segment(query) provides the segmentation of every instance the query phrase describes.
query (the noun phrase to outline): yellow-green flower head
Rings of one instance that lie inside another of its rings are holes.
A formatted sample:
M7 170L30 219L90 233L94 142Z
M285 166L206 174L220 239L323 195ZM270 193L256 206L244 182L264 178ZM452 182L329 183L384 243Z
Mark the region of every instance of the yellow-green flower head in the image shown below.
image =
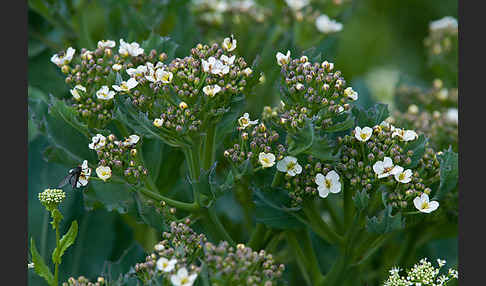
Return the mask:
M45 206L47 210L51 210L57 208L57 206L61 203L62 203L66 196L64 191L60 189L46 189L41 193L39 193L38 198L39 196L39 201Z

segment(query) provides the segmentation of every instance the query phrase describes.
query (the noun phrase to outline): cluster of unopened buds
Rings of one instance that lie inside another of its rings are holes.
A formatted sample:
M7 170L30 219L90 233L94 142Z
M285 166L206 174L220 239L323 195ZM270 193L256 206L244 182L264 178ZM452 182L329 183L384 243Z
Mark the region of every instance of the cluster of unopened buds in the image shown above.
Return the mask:
M56 208L59 204L63 202L66 197L65 193L63 190L59 189L45 189L44 191L38 194L38 198L42 205L48 210L52 210Z
M248 112L246 113L238 119L238 126L239 136L238 143L235 143L232 148L230 148L224 151L224 156L234 163L240 163L246 160L250 160L253 166L261 166L261 168L268 168L273 166L277 160L281 160L286 152L287 148L282 144L279 141L280 136L278 132L269 128L263 123L258 123L258 120L250 120Z
M105 181L112 177L112 172L118 173L128 178L128 179L133 178L134 183L142 176L147 176L147 169L142 165L140 157L137 150L137 144L141 138L137 135L133 134L121 141L117 140L117 137L113 134L105 136L101 134L97 134L92 137L92 142L87 146L91 149L96 151L99 161L96 169L96 173L99 178Z
M103 286L108 285L103 277L98 277L96 281L97 282L92 282L87 278L83 276L79 276L78 278L70 277L67 282L63 282L62 286Z
M446 263L446 261L441 259L437 259L437 267L433 266L432 263L427 260L427 258L423 258L410 269L406 271L406 276L401 276L402 269L395 267L389 270L389 276L382 286L414 286L418 285L429 286L442 286L446 285L451 281L458 279L458 270L451 268L444 274L439 275L440 271Z
M295 129L303 127L305 120L309 119L313 121L317 129L325 129L337 123L338 117L342 113L351 109L351 102L358 100L358 93L351 88L346 86L346 82L339 71L334 70L334 64L327 61L310 63L307 56L303 56L298 59L291 59L289 50L285 55L279 52L276 56L277 62L281 67L284 89L281 91L287 94L288 99L281 103L279 107L275 109L269 114L276 123L288 130Z

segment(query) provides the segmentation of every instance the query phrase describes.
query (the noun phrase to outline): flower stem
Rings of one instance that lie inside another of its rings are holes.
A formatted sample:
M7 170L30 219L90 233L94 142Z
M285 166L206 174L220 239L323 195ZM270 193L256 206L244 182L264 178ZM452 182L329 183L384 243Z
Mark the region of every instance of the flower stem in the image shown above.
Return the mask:
M307 219L312 230L322 238L331 244L336 244L341 245L343 241L342 237L337 234L321 217L320 213L316 208L313 200L309 200L304 202L303 206L303 210Z
M216 241L225 240L232 245L235 245L235 243L226 230L222 224L216 213L213 206L209 208L201 208L201 218L204 223L203 225L207 230L210 234Z
M214 161L215 146L214 144L216 132L216 129L214 124L212 124L208 127L204 145L203 160L203 166L202 166L206 171L210 168Z
M58 223L54 223L54 227L56 232L56 249L59 249L60 245L59 246L60 241L59 226L59 224ZM54 286L56 286L58 285L59 267L59 263L56 262L55 265L54 283Z
M171 206L185 211L194 212L198 211L201 208L195 203L187 203L172 199L169 198L162 195L158 193L155 193L150 190L146 188L140 188L140 192L144 195L150 198L160 202L163 201L167 203L167 204Z
M254 250L259 250L261 247L261 245L264 240L265 228L264 224L260 223L257 223L251 235L249 240L248 245L250 247Z

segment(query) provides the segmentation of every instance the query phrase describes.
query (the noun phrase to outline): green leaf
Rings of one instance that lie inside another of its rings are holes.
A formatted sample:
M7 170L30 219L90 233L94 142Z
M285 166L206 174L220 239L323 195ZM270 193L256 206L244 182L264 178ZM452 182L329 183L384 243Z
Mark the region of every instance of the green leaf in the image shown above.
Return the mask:
M277 190L271 189L267 191L262 191L255 187L251 187L253 191L253 201L255 205L255 211L254 211L257 222L262 223L270 227L281 229L297 229L305 227L291 212L294 212L298 210L297 208L289 208L284 205L289 205L290 198L285 190Z
M71 107L66 105L65 101L60 100L52 95L49 95L49 111L51 115L60 120L62 120L74 128L82 134L89 138L90 138L90 133L87 124L80 122L77 117L75 110Z
M36 248L35 243L33 238L31 238L31 246L30 250L32 257L32 261L34 264L34 271L40 276L45 279L48 284L50 285L54 285L54 277L45 263L43 259L40 255Z
M326 136L318 136L320 137L316 137L312 145L305 153L313 156L320 160L325 161L335 161L339 159L340 152L335 153L335 148L336 146L334 142Z
M392 208L389 204L381 213L378 218L376 215L371 218L367 218L366 228L368 232L373 233L379 234L383 234L391 232L399 229L403 227L403 223L402 218L400 212L394 216L391 216Z
M353 126L354 128L354 118L352 114L349 113L345 114L345 115L344 119L337 123L331 126L324 129L324 132L335 132L344 131L352 128Z
M286 140L289 147L289 155L295 156L299 154L304 152L310 148L314 142L315 135L313 126L311 121L306 118L304 127L295 134L291 133L287 134Z
M94 209L97 205L101 205L105 208L110 212L114 210L121 214L125 214L128 210L134 203L132 193L128 185L111 182L104 182L96 180L92 180L88 185L87 190L83 192L85 205L89 209Z
M78 230L78 225L76 220L72 222L70 227L66 234L61 238L58 247L55 248L52 254L52 259L53 263L57 264L61 264L61 259L64 253L75 241L77 236Z
M369 203L370 196L369 195L366 191L367 190L363 190L361 191L357 191L354 197L352 198L358 210L362 211L366 209Z
M116 101L117 107L114 113L114 118L120 121L128 127L134 130L136 133L145 138L156 138L171 146L178 147L190 147L189 142L183 138L180 137L176 138L163 133L154 126L153 125L152 121L149 120L147 114L141 112L137 110L132 106L129 98L124 98L121 96L117 96Z
M405 167L409 168L413 168L416 167L420 160L423 156L425 152L425 147L428 141L428 139L423 135L425 134L421 134L416 140L409 142L403 142L404 152L411 150L413 151L413 155L411 157L411 163Z
M440 182L439 187L435 196L433 199L435 200L439 200L445 196L445 195L456 187L458 180L458 154L454 152L449 148L448 150L437 156L440 163Z
M179 46L178 44L173 41L170 37L163 37L158 35L152 32L148 39L143 42L142 41L141 47L144 48L146 53L150 53L150 50L154 49L159 53L163 52L167 54L167 60L169 61L173 59L176 51Z
M372 107L366 110L358 106L354 106L352 112L355 117L356 121L356 125L361 127L366 126L372 127L379 124L387 118L389 117L389 113L387 104L377 103Z

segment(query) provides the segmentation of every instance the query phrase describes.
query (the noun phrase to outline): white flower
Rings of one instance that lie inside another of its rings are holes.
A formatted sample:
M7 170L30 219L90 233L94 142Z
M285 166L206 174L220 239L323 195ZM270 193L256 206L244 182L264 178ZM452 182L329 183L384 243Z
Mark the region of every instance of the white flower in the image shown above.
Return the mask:
M234 37L232 35L231 38L228 37L223 40L222 47L225 51L230 52L234 50L237 47L237 43L236 39L232 38Z
M250 76L252 73L253 72L251 68L248 67L246 68L241 72L247 76Z
M343 106L339 106L337 110L337 113L340 113L344 111L344 107Z
M32 262L33 263L28 263L28 269L33 269L34 267L34 263Z
M62 54L64 55L55 54L50 58L51 62L52 62L58 66L66 65L66 64L70 63L75 53L75 49L74 49L71 47L70 47Z
M86 92L86 88L84 86L80 85L76 85L73 89L70 90L70 92L73 96L75 100L79 100L81 97L78 91L79 90L85 92Z
M157 127L161 127L163 125L164 121L164 120L160 118L156 118L155 120L154 118L153 125Z
M96 135L92 137L92 141L89 145L88 147L93 150L99 150L105 146L106 144L106 137L101 134L96 134Z
M96 173L98 177L104 181L105 181L111 177L112 172L110 167L108 166L98 166L96 169Z
M295 10L299 10L308 5L310 1L311 0L285 0L286 4L292 9Z
M354 134L356 139L362 142L366 142L371 136L373 132L373 129L367 126L362 129L361 127L357 126L355 129L355 134Z
M435 21L430 22L429 27L430 30L433 31L446 29L450 30L454 30L458 29L458 23L456 19L450 16L447 16L443 18Z
M172 275L170 279L173 285L176 286L192 286L197 277L197 273L194 273L190 275L189 274L186 268L183 267L178 270L176 274Z
M138 43L134 42L130 43L125 42L123 39L120 39L120 43L119 52L122 56L127 56L129 55L134 57L144 53L144 49L140 47Z
M253 121L251 121L249 117L249 113L244 113L244 115L238 119L238 122L240 126L244 129L250 125L253 125L258 124L258 119Z
M155 251L160 252L164 250L165 248L163 244L159 243L155 245L154 248Z
M349 87L344 90L344 94L349 98L355 101L358 99L358 93L355 91L354 91L352 87Z
M316 26L319 31L326 34L338 32L342 30L343 26L341 23L334 21L336 20L330 19L327 15L323 14L316 18L315 23Z
M458 122L458 109L456 108L452 108L448 109L445 116L446 120L457 124Z
M130 68L126 70L127 74L131 77L140 77L144 75L147 71L147 66L145 65L140 65L136 68Z
M156 265L157 269L164 272L170 272L174 269L177 262L177 260L175 259L168 260L168 259L164 257L161 257L157 260ZM182 285L184 285L183 283Z
M301 90L304 89L304 85L301 83L297 83L295 87L299 92Z
M413 104L409 105L409 106L407 111L412 114L418 114L419 110L418 106L414 104Z
M100 40L99 42L98 40L97 47L100 48L111 48L115 47L116 43L115 41L109 40Z
M114 98L115 92L110 90L109 90L108 86L104 85L96 92L97 98L103 100L109 100Z
M394 128L393 130L392 137L393 138L396 136L400 137L403 141L411 141L415 140L418 136L416 132L412 130L406 130L398 128Z
M446 264L446 260L438 259L437 258L437 262L439 266L440 267L444 266Z
M221 87L219 85L215 84L216 85L208 85L203 88L203 92L207 95L211 97L212 97L217 94L217 93L221 91Z
M259 162L262 166L264 168L272 167L275 163L275 155L271 153L267 153L261 152L259 154Z
M284 64L288 64L290 62L290 58L291 52L288 50L286 54L287 55L285 55L280 52L277 53L276 56L277 61L278 65L282 66Z
M404 170L404 168L400 166L396 166L396 168L394 176L396 180L397 181L403 183L409 183L411 180L412 175L412 171L410 169Z
M84 160L81 166L81 168L82 170L77 182L76 187L76 188L80 188L82 186L86 186L88 183L89 178L91 175L91 168L88 167L88 163L87 160Z
M297 159L297 158L291 156L287 156L281 160L277 163L277 169L278 171L285 172L292 177L302 172L302 167L298 164Z
M162 83L166 83L166 84L171 82L173 78L173 76L172 72L168 71L166 71L163 69L157 69L156 74L156 78L162 82Z
M213 74L218 74L216 75L223 76L225 73L226 75L229 71L229 66L226 65L221 61L213 57L209 57L207 61L203 59L200 61L202 61L203 71L205 72L209 72Z
M378 178L382 178L387 177L391 175L393 175L397 172L397 168L393 165L393 160L389 157L384 157L384 161L377 161L373 166L374 173L378 175Z
M112 67L112 68L114 71L118 71L122 69L123 66L120 64L114 64Z
M235 59L235 55L234 55L230 57L227 56L223 54L224 55L221 55L220 59L223 63L227 65L231 65L233 64Z
M125 146L130 146L134 145L138 142L140 138L139 136L134 134L135 135L130 135L129 137L124 140L122 144Z
M121 82L120 86L116 85L112 85L113 89L117 90L115 91L127 92L133 88L138 85L138 82L133 78L131 78L127 81L125 81Z
M429 196L425 193L423 193L420 197L416 197L413 201L414 202L414 206L421 212L426 213L430 213L436 210L439 206L439 202L435 201L429 201Z
M318 173L315 178L315 182L318 186L319 197L326 198L330 192L333 193L338 193L341 191L341 187L340 178L338 174L338 173L333 170L332 170L328 172L326 176L325 177L322 173Z

